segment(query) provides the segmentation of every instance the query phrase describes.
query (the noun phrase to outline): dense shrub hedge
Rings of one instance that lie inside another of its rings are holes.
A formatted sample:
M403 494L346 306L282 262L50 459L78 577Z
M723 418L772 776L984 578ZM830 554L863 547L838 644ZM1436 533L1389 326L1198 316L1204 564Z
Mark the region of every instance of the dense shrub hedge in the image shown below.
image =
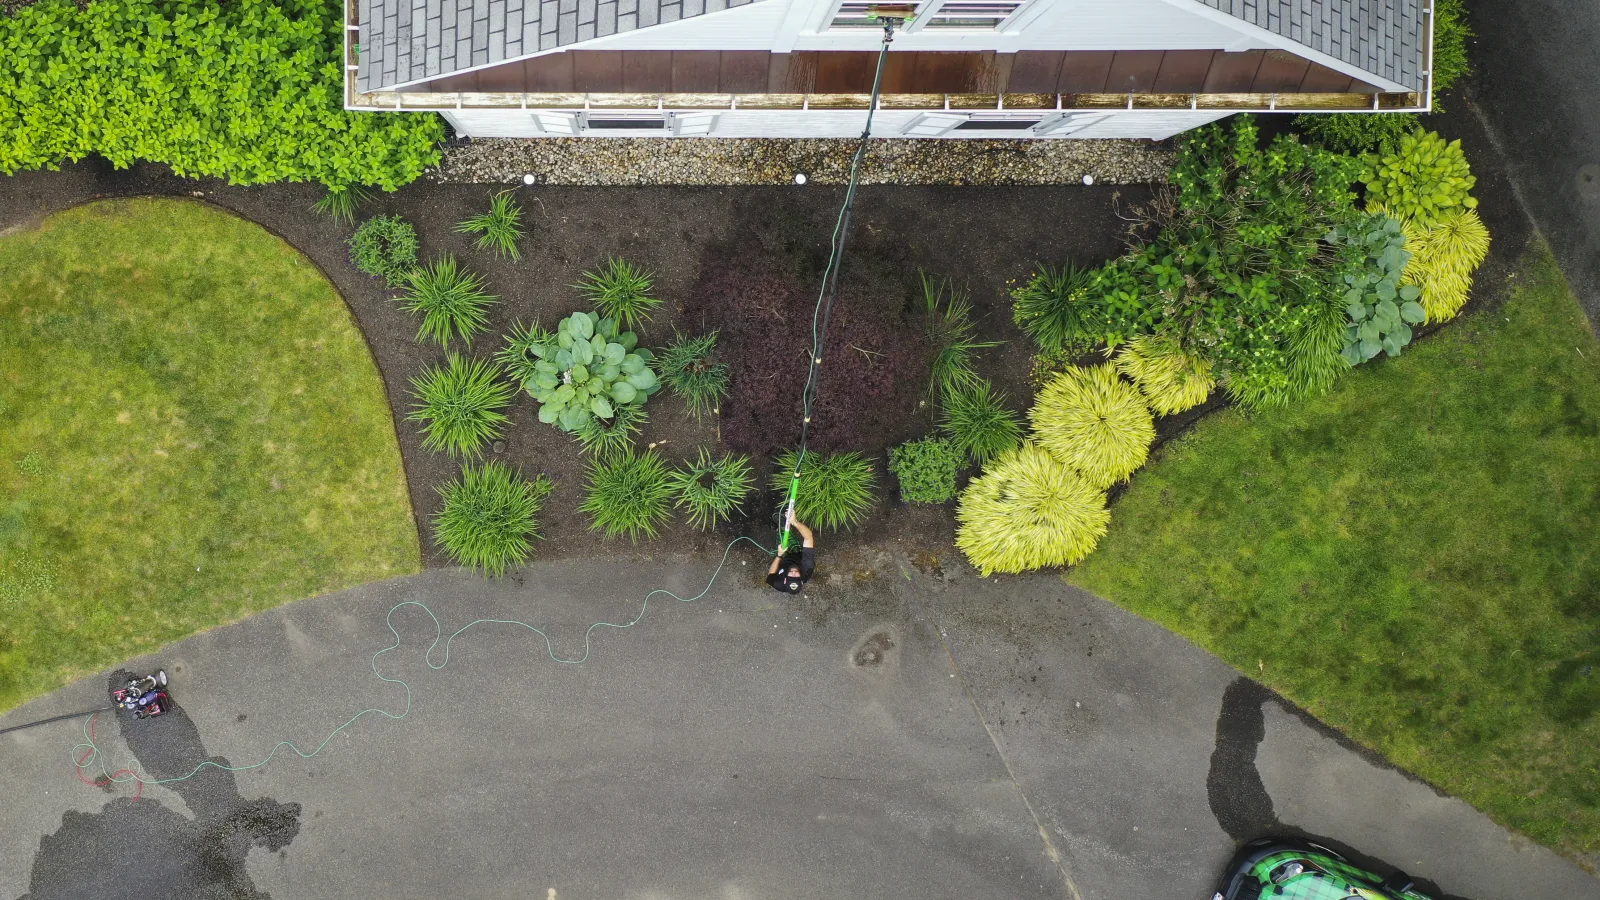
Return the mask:
M50 167L98 153L120 168L142 159L169 164L179 175L221 177L238 184L314 180L335 189L364 183L391 190L412 180L437 159L444 128L435 115L350 113L342 105L340 16L337 4L321 0L231 0L226 5L206 0L99 0L80 8L71 0L45 0L0 20L0 54L8 63L0 69L0 171Z

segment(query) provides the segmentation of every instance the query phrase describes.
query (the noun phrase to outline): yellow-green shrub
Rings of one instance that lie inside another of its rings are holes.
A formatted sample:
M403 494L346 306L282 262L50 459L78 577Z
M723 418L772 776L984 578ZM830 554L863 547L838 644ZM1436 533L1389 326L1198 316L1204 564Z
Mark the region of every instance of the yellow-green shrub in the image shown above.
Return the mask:
M1093 551L1106 531L1110 518L1104 494L1036 444L1027 443L996 458L962 493L957 512L958 527L956 543L983 576L996 572L1017 573L1043 567L1076 563Z
M1168 415L1189 409L1205 401L1216 385L1209 361L1187 353L1172 340L1149 335L1138 335L1121 345L1114 360L1117 369L1133 381L1144 396L1151 410L1159 414Z
M1472 282L1472 273L1486 258L1490 242L1490 235L1477 213L1471 210L1457 210L1440 215L1431 227L1423 227L1413 220L1406 223L1406 249L1413 254L1402 276L1403 283L1418 285L1422 291L1420 300L1431 323L1454 317L1466 303Z
M1458 139L1447 143L1439 134L1420 129L1401 139L1395 152L1381 157L1367 157L1367 167L1361 177L1367 188L1368 212L1375 212L1385 207L1396 217L1402 219L1418 219L1429 226L1442 215L1454 210L1476 208L1477 200L1469 195L1476 182Z
M1115 367L1109 363L1091 367L1070 368L1055 377L1039 394L1030 413L1036 441L1056 459L1076 470L1095 488L1103 489L1126 477L1144 463L1155 434L1152 416L1136 387L1120 378Z

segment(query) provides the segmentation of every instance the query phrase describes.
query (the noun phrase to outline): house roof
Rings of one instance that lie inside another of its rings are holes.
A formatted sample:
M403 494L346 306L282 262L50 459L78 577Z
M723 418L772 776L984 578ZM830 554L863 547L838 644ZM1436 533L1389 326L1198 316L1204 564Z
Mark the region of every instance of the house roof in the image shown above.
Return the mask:
M602 37L750 4L762 0L360 0L360 51L356 85L359 91L378 90Z
M1423 0L1195 0L1200 3L1335 58L1368 73L1399 83L1419 93L1426 88L1426 52L1429 34L1422 13Z

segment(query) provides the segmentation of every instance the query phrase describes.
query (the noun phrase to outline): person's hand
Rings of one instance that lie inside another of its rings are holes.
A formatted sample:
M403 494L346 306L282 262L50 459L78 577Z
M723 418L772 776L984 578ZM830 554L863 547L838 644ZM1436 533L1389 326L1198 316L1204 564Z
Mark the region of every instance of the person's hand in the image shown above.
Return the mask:
M786 511L786 520L785 524L788 526L793 526L796 522L795 514L792 507Z

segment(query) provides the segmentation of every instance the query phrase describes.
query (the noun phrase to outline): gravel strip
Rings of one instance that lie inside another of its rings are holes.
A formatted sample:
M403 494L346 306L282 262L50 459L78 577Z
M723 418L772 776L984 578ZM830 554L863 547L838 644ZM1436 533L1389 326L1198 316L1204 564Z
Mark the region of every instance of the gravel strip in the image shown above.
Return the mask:
M790 184L798 172L813 183L844 184L856 139L742 139L552 138L548 139L474 139L447 147L435 180L450 183L523 183L526 175L534 175L534 183L564 185L705 185ZM862 184L1038 185L1080 183L1086 175L1100 183L1119 184L1165 182L1174 156L1164 144L1141 140L932 140L884 139L873 141L862 164Z

